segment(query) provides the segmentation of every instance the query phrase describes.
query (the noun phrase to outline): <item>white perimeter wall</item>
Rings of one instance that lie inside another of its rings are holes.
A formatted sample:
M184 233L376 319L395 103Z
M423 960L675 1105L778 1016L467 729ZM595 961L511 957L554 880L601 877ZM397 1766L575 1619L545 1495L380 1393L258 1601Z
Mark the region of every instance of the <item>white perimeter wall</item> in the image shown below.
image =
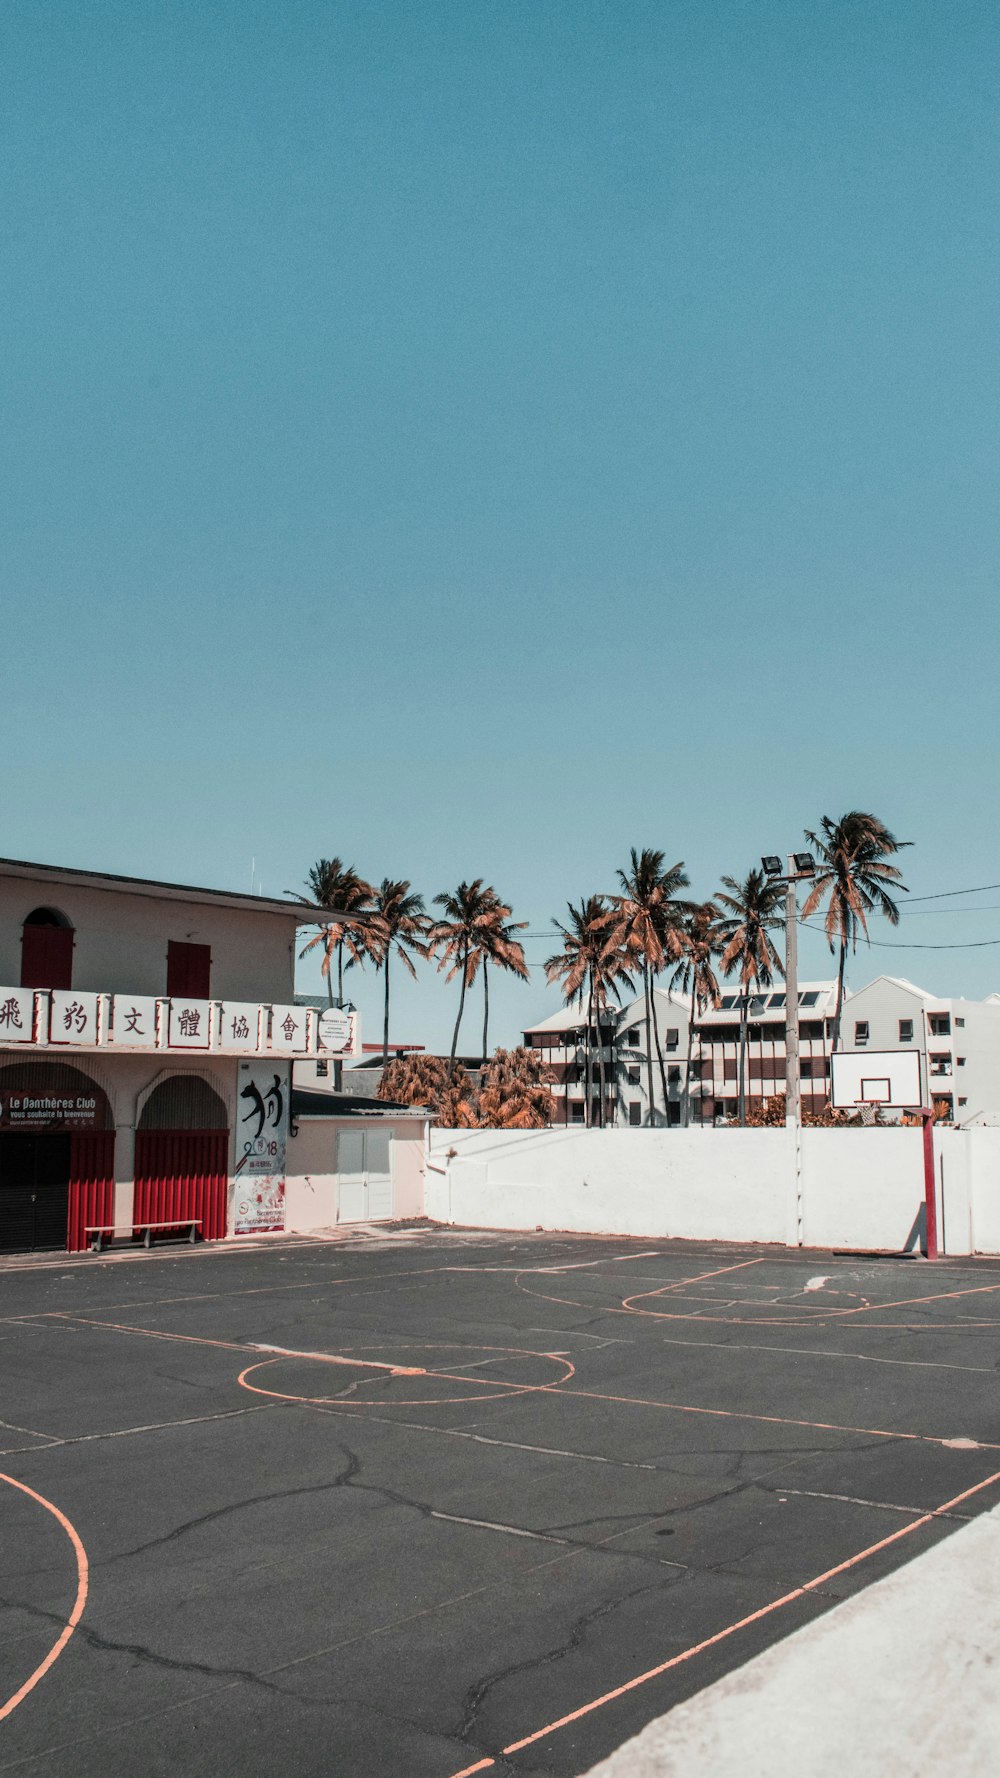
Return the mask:
M434 1220L468 1226L516 1230L542 1228L579 1232L759 1242L793 1245L901 1250L919 1240L924 1193L922 1133L916 1129L803 1130L799 1146L789 1130L665 1130L431 1131L426 1181L425 1213ZM947 1253L1000 1253L1000 1129L944 1130L934 1134L939 1240Z

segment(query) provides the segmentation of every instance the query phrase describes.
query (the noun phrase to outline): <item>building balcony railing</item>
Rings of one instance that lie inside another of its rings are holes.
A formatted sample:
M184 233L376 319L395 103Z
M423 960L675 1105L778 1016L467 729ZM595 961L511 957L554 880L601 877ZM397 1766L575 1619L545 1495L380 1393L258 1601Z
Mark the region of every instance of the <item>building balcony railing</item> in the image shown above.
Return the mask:
M355 1047L354 1015L321 1013L320 1009L295 1005L207 1000L190 997L155 997L56 989L0 988L0 1049L27 1052L67 1053L72 1052L206 1054L295 1058L314 1055L351 1055ZM338 1029L320 1032L321 1019Z

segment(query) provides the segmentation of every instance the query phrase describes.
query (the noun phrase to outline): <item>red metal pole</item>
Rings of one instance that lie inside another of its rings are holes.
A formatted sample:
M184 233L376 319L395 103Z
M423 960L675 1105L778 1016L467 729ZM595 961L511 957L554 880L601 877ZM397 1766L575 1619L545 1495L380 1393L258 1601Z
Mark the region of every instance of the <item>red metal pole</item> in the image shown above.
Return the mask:
M930 1261L939 1258L938 1248L936 1202L936 1182L933 1137L934 1116L933 1111L922 1110L922 1116L927 1257Z

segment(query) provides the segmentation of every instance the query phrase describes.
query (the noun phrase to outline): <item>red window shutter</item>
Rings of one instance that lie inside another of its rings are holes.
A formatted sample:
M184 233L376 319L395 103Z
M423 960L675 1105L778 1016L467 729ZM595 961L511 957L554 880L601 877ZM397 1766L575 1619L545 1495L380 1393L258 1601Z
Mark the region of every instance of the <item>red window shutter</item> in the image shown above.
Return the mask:
M186 997L194 999L209 999L210 993L211 952L209 946L176 941L168 941L167 968L167 995L171 997Z
M72 987L72 969L74 934L71 928L26 924L22 929L21 987L65 989Z

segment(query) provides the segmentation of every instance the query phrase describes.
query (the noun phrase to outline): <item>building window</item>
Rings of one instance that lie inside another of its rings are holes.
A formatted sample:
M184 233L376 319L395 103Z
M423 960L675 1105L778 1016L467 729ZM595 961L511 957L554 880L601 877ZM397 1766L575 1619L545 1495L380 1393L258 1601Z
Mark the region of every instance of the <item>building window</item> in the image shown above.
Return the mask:
M965 1056L960 1056L956 1058L956 1065L960 1067L965 1066L966 1060Z
M167 949L167 975L166 992L169 997L200 999L208 999L210 995L211 950L209 946L170 940Z
M666 1042L665 1046L668 1051L675 1051L679 1046L679 1028L668 1028L666 1032Z
M629 1066L627 1070L627 1080L630 1085L638 1085L640 1082L640 1070L638 1066Z
M959 1096L958 1103L960 1107L967 1105L967 1097L963 1096Z
M866 1046L869 1040L869 1021L856 1021L855 1026L855 1036L854 1038L856 1046L861 1047Z
M799 1004L804 1007L817 1005L821 996L818 991L810 991L799 994Z
M569 1106L570 1114L570 1121L575 1124L583 1124L584 1120L584 1106L582 1101L571 1101Z
M641 1127L642 1119L642 1105L641 1101L632 1101L629 1105L629 1123L630 1127Z
M946 1096L939 1096L935 1095L933 1099L933 1108L935 1116L935 1121L948 1122L953 1121L953 1101L950 1095Z
M898 1025L898 1039L901 1044L910 1044L913 1040L913 1020L900 1018Z
M74 929L66 917L57 910L41 906L29 913L22 926L21 986L31 988L67 989L71 987L74 940Z
M627 1034L627 1042L629 1046L638 1046L640 1034L638 1026L633 1026L628 1029Z
M928 1058L929 1066L929 1071L932 1076L943 1076L951 1074L951 1057L949 1053L931 1053Z
M965 1018L956 1016L955 1023L957 1028L964 1028L965 1024Z
M950 1015L946 1013L930 1013L928 1017L928 1026L931 1034L937 1036L951 1034L951 1024Z
M668 1085L680 1083L681 1071L679 1066L670 1066L667 1071L667 1075Z

